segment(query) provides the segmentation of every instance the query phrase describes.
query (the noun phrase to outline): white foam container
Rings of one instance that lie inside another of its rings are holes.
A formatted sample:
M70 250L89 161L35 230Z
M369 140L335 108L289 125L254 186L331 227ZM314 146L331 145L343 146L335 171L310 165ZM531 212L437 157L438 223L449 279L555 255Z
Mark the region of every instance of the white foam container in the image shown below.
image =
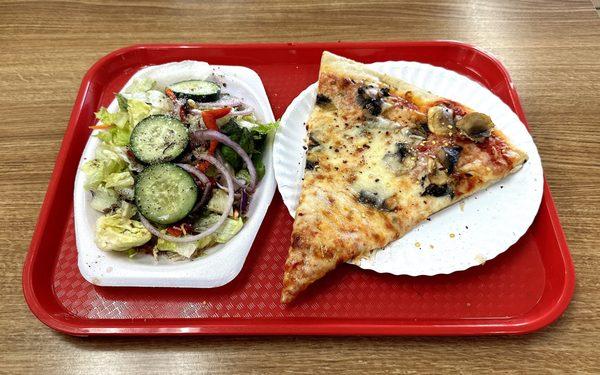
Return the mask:
M265 176L260 182L249 206L248 219L241 231L227 243L212 247L202 256L191 261L171 261L163 257L157 262L149 255L139 255L131 259L122 253L101 251L94 242L95 221L102 215L90 207L91 194L84 189L85 175L80 168L84 162L94 157L95 151L100 142L96 137L91 136L84 149L75 180L74 195L74 215L79 269L84 278L95 285L108 286L172 287L209 288L218 287L228 283L239 274L275 192L275 183L272 165L272 136L268 139L264 160L266 171ZM205 79L214 71L226 85L223 91L241 98L256 109L255 115L259 121L272 122L274 118L267 96L259 76L249 68L237 66L210 66L203 62L189 60L143 68L132 76L123 89L127 88L135 78L150 78L156 80L160 89L172 83L190 79ZM116 111L118 105L115 99L108 108L111 112Z
M446 69L416 62L389 61L369 65L374 69L399 78L436 94L462 103L476 110L490 115L498 129L502 130L516 146L528 153L529 159L521 170L498 183L458 203L431 216L430 220L422 223L400 239L362 259L351 261L360 267L378 272L412 276L446 274L479 265L505 251L525 233L533 221L539 208L543 191L543 170L537 149L525 126L511 109L488 89L466 77ZM306 152L303 148L307 138L305 124L314 106L317 87L315 83L302 92L291 104L282 117L280 127L275 137L274 148L274 166L276 179L285 204L293 218L299 198L304 171Z

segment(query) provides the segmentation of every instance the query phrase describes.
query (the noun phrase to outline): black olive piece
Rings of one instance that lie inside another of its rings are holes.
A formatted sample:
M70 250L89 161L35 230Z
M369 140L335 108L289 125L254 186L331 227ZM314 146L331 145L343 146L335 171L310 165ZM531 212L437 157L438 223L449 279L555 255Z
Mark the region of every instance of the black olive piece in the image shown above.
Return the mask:
M390 95L389 90L390 92L389 88L385 87L384 87L380 89L380 94L382 97L386 97Z
M409 155L410 155L410 149L408 144L404 143L396 143L396 149L395 154L398 158L401 162L402 161Z
M453 147L442 147L441 149L443 152L443 159L441 160L442 164L446 169L447 173L449 174L453 173L455 167L458 161L460 154L463 148L459 146L455 146Z
M364 190L361 190L359 194L358 201L363 204L369 205L379 210L386 211L392 211L392 208L388 207L388 206L385 200L379 197L378 198L378 193Z
M363 190L361 190L359 194L358 201L361 203L377 207L380 205L380 199L371 192Z
M452 190L448 185L448 184L439 185L435 184L429 184L425 189L421 196L425 196L427 195L437 197L441 197L446 195L450 195L453 198L454 194Z
M321 94L317 94L316 99L316 104L321 106L324 105L331 103L331 99L325 95Z
M371 114L371 115L376 116L380 115L382 111L382 104L381 100L379 100L373 99L363 107Z
M311 132L309 135L308 149L311 149L320 145L320 142L314 138L313 134Z
M317 167L319 163L318 161L314 161L306 160L305 170L313 170Z
M383 103L380 97L380 93L373 97L367 93L367 89L374 88L371 86L362 86L357 89L357 102L362 108L367 110L371 115L376 116L380 115L382 111L382 107Z

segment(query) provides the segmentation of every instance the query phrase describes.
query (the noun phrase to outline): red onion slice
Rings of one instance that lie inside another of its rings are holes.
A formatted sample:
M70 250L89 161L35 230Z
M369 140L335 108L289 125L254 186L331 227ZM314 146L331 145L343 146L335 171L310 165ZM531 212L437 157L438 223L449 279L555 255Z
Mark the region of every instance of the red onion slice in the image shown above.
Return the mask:
M208 184L204 186L204 188L203 193L201 198L196 204L193 208L191 212L195 212L206 204L212 190L212 184Z
M243 215L246 213L248 206L248 202L249 198L247 193L246 193L245 189L242 189L241 191L241 195L239 205L239 209L241 214Z
M241 179L237 179L237 178L233 180L236 191L240 190L240 189L245 187L245 181ZM216 182L217 187L223 190L227 191L227 187L224 186L217 181Z
M232 116L243 116L251 114L254 112L254 108L251 106L247 104L244 104L242 109L236 110L231 111L230 114Z
M198 178L204 185L210 184L210 180L209 179L206 175L196 168L192 166L187 164L177 163L176 165Z
M200 234L180 237L176 237L162 233L147 220L144 216L140 214L140 218L143 225L154 235L165 240L178 243L185 243L197 241L217 231L226 220L234 202L233 179L223 164L213 157L208 155L201 155L199 159L204 160L214 165L221 174L225 176L228 189L228 199L226 208L216 223Z
M177 163L176 165L185 170L189 173L197 177L204 186L202 195L200 200L196 204L193 208L191 212L195 212L201 207L205 204L212 189L212 185L208 177L203 173L196 168L192 166L187 164Z
M248 191L250 192L254 191L255 185L256 187L257 177L256 170L249 156L238 143L235 142L225 135L217 131L213 130L200 130L192 133L191 135L192 139L196 142L208 140L216 140L228 146L234 150L243 159L245 164L248 169L250 176L250 182L248 186Z
M201 114L201 109L206 109L224 107L238 107L244 104L242 100L238 98L232 97L225 97L213 102L195 102L196 108L189 111L197 115Z

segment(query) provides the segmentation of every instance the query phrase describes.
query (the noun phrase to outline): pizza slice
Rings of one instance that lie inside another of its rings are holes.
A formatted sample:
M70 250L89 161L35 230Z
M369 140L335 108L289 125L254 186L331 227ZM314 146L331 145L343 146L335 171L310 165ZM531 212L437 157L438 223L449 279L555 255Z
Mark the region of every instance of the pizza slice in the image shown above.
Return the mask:
M453 101L432 94L393 77L370 70L366 65L325 52L322 57L316 102L307 124L309 138L304 180L293 229L283 282L282 302L289 303L303 290L342 262L366 255L401 237L431 215L485 188L519 169L527 159L527 155L516 147L495 127L490 117Z

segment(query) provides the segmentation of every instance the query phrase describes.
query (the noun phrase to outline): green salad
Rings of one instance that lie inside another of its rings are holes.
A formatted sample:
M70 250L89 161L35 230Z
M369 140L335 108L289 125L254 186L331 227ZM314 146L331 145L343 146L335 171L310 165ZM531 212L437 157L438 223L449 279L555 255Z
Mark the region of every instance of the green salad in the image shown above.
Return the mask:
M144 253L180 260L188 260L200 256L208 247L228 242L242 229L247 218L249 204L264 173L263 153L267 144L267 137L277 128L278 123L260 123L254 115L254 109L242 99L226 94L217 76L212 80L190 80L174 83L161 89L154 81L147 79L136 80L125 90L117 95L118 111L114 112L102 107L96 114L98 124L91 126L100 142L93 159L86 161L81 168L86 175L85 187L91 194L90 206L103 214L96 222L95 241L101 250L121 252L131 257Z

